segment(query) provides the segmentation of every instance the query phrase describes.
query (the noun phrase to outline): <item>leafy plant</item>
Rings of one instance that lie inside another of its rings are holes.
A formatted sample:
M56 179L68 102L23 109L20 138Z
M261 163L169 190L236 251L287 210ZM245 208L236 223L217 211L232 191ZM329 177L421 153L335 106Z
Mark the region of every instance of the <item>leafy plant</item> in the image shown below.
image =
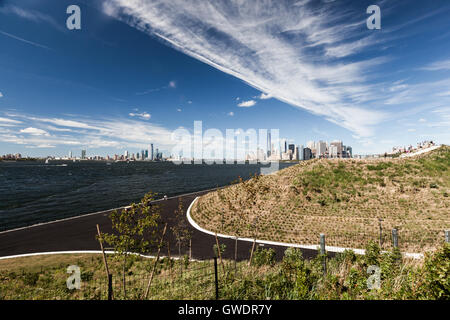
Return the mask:
M122 282L124 295L126 298L126 273L130 266L130 260L127 259L130 253L144 253L149 250L149 247L155 243L157 238L157 233L158 221L160 217L159 212L159 207L151 202L155 200L155 194L150 192L138 203L132 203L129 208L113 211L110 216L114 233L110 234L104 233L100 235L107 243L113 246L116 255L122 262Z

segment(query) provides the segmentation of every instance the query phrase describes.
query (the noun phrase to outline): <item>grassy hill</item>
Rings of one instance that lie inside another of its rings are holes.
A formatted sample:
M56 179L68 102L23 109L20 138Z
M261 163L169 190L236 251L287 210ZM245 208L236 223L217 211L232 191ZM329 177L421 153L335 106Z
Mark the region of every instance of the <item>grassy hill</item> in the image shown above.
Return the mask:
M383 237L383 249L391 249L391 230L396 227L399 231L399 246L403 252L422 252L434 249L444 241L444 229L450 229L450 146L444 146L429 153L406 159L382 159L370 160L348 159L326 159L306 161L268 176L257 176L249 180L203 196L193 205L191 216L202 227L215 232L261 239L304 244L317 244L320 232L326 234L328 245L356 248L364 248L369 240L379 241L379 219L382 219Z

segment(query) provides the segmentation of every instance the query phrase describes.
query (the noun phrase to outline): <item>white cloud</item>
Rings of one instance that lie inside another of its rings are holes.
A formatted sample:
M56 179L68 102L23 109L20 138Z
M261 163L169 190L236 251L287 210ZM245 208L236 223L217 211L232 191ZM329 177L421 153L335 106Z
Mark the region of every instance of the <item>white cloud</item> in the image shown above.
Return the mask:
M16 124L19 124L23 122L16 120L13 119L0 117L0 123Z
M129 113L129 116L133 117L137 117L144 120L148 120L152 117L151 116L150 114L146 112L141 112L143 113Z
M0 98L4 97L3 96L2 92L0 92Z
M232 111L227 114L229 116L234 116L234 111L233 113Z
M40 122L52 123L52 124L64 127L68 127L86 129L97 129L97 128L83 122L82 122L75 120L70 120L58 118L43 118L31 117L30 120L32 120Z
M149 1L137 0L104 0L104 12L125 22L142 31L159 37L175 48L186 54L240 79L262 92L269 92L275 98L323 117L362 136L373 135L373 126L386 119L388 113L367 103L376 98L378 93L368 81L387 59L377 58L369 60L354 59L350 62L340 59L353 55L374 43L363 30L365 21L349 9L340 12L331 2L318 7L306 1L293 4L281 1L245 2L236 0L207 2L198 0Z
M448 59L446 60L436 61L425 66L419 69L423 70L430 71L431 71L450 70L450 59Z
M68 119L59 117L51 119L25 115L14 115L21 118L22 123L26 122L28 127L19 131L19 135L11 131L0 131L0 141L16 144L24 145L28 147L51 146L82 146L88 148L100 148L104 147L121 148L132 148L141 149L148 146L150 142L154 143L160 147L160 150L169 149L176 143L171 138L172 131L158 125L138 120L118 118L120 119L86 119L81 122L80 120ZM44 127L51 131L51 135L45 130L36 128L35 125L42 126L44 122L53 124ZM76 129L76 130L65 127L57 127L60 125L69 126Z
M251 107L255 105L256 103L256 101L254 100L250 100L248 101L244 101L238 104L238 107Z
M177 108L177 112L182 112L182 109L181 108Z
M37 136L49 136L49 133L47 131L40 129L32 127L28 127L28 128L20 130L20 133L24 133Z
M257 98L263 100L269 99L273 97L271 94L261 93L262 94L255 98Z
M48 144L38 144L37 145L27 146L24 147L28 148L55 148L56 146Z
M168 87L171 88L176 88L176 82L174 81L170 81Z
M426 122L426 119L422 118L421 119L420 117L419 122Z

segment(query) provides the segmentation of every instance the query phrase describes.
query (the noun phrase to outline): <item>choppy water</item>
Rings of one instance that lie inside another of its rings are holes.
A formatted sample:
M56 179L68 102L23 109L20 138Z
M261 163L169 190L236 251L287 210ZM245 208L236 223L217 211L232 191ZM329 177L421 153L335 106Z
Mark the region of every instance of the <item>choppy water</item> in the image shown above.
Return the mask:
M104 162L71 162L55 161L48 164L41 162L0 162L0 231L83 214L123 206L140 199L145 193L152 191L164 195L172 196L226 185L239 177L248 178L250 174L259 173L260 165L247 164L235 165L178 165L168 162L136 162L132 163L120 162L108 165ZM281 163L280 169L291 165Z

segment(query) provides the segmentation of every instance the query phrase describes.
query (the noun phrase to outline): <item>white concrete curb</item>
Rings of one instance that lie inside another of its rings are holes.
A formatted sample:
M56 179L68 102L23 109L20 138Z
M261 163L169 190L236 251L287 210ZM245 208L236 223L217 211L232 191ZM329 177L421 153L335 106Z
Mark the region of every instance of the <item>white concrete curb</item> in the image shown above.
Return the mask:
M62 251L46 252L42 252L25 254L15 255L0 257L0 260L4 260L9 259L27 257L45 255L71 254L102 254L102 251L98 250L80 250L76 251ZM134 255L138 255L144 258L153 259L157 258L155 257L157 256L149 255L145 255L137 253L130 252L127 254ZM109 250L105 250L106 255L107 254L113 254L116 252ZM178 257L170 257L175 260L181 259ZM190 259L190 261L202 261L200 260L194 259ZM160 258L164 258L168 256L164 256L160 255Z
M301 244L287 243L256 239L257 244L259 243L278 246L293 247L297 248L317 250L319 249L319 245L307 245ZM212 232L201 227L193 220L190 214L191 209L194 203L197 201L199 197L196 197L192 202L189 207L187 211L187 218L190 224L196 229L207 234L215 236L216 233ZM362 249L349 248L330 246L326 246L325 249L329 252L341 253L347 250L352 250L354 253L364 255L366 250ZM417 259L423 259L424 255L420 253L402 253L405 257ZM221 234L217 233L218 237L224 238L235 239L237 238L234 236ZM255 242L255 239L248 238L238 237L238 240L251 242Z
M400 155L400 158L412 157L418 155L426 153L437 149L441 147L443 145L437 145L424 149L422 149L418 151L410 153L404 153Z

